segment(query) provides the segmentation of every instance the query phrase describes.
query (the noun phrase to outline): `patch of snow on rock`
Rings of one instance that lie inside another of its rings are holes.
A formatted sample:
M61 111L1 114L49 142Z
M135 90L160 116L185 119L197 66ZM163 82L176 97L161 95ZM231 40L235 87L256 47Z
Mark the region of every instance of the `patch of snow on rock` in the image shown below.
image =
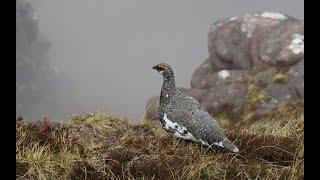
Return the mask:
M230 77L230 74L228 70L222 70L218 72L219 77L223 79L227 79L225 78Z
M299 34L293 34L292 37L293 38L290 45L289 44L289 49L295 54L305 53L304 52L304 36Z
M266 18L278 20L283 20L287 18L286 16L280 13L272 12L264 12L259 16Z

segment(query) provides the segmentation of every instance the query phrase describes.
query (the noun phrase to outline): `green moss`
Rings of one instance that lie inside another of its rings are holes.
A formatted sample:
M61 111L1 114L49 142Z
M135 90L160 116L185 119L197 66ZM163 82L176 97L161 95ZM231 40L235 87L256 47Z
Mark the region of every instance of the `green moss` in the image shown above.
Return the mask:
M275 65L272 61L269 61L265 63L254 67L251 71L250 73L251 77L253 77L259 73L267 69L268 68L269 68Z
M274 83L278 83L287 84L289 80L288 76L280 72L278 73L273 77L272 82Z
M264 103L271 101L271 97L270 96L266 91L265 89L262 89L257 86L256 85L254 82L254 77L250 76L252 77L249 77L247 83L247 87L248 91L246 101L245 114L246 114L256 109L257 106Z

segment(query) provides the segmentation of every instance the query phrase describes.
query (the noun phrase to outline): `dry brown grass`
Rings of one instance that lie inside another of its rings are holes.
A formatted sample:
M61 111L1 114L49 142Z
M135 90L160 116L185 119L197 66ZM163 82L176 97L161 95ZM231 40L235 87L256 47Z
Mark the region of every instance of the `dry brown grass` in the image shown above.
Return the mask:
M40 123L31 125L22 121L17 121L16 134L16 169L17 179L125 179L261 179L304 179L304 129L303 102L286 103L275 110L248 116L244 118L236 129L227 130L226 133L229 137L240 149L240 154L229 153L219 149L208 149L200 144L173 138L157 126L153 126L151 122L135 124L126 119L117 118L101 113L95 113L82 117L74 116L69 123L59 127L54 127L45 120Z

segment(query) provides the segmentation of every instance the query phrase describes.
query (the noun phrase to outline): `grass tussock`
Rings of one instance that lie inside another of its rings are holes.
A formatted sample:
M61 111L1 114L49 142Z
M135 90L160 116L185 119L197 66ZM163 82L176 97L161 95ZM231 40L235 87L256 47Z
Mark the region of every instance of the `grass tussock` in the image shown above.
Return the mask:
M245 117L237 128L227 130L226 135L240 148L240 154L229 153L219 149L208 149L200 144L173 138L152 122L144 122L135 124L126 119L117 118L101 113L95 113L84 116L73 116L69 123L59 126L52 125L46 120L31 124L19 119L16 126L16 173L17 179L303 179L304 175L303 110L303 102L285 104L274 110Z

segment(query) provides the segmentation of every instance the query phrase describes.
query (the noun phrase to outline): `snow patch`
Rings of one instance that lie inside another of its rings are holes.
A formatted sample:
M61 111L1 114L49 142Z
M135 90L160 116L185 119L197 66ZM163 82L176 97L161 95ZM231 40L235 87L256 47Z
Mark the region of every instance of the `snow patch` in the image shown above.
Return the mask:
M289 46L289 49L295 54L305 53L304 52L304 36L299 34L293 34L292 37L293 38Z
M234 21L238 19L238 16L233 16L235 17L232 17L228 20L230 21Z
M225 78L230 77L230 74L228 70L222 70L218 72L219 77L223 79L227 79Z
M283 20L287 18L286 16L280 13L272 12L264 12L259 16L266 18L278 20Z

